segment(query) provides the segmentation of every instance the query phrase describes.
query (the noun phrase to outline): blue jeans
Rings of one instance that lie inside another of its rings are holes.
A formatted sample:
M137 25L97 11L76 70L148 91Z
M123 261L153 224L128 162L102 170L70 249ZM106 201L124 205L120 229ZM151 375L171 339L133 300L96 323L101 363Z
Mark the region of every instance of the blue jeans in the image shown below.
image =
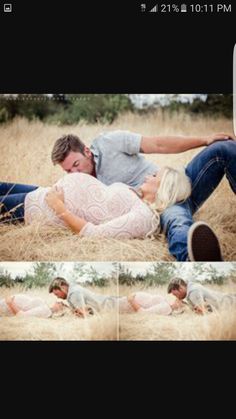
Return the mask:
M193 215L201 206L216 188L225 174L232 189L236 194L236 141L232 140L226 141L218 141L208 146L197 155L193 159L186 167L186 174L190 178L192 185L192 190L190 198L184 204L177 204L166 209L161 216L161 226L167 237L169 250L172 255L179 261L184 261L188 260L187 242L188 231L193 222Z
M17 206L16 210L12 212L10 216L4 217L0 220L1 222L8 221L24 221L24 201L27 194L28 193L38 188L38 186L19 184L9 183L0 183L0 215L1 215L13 209Z

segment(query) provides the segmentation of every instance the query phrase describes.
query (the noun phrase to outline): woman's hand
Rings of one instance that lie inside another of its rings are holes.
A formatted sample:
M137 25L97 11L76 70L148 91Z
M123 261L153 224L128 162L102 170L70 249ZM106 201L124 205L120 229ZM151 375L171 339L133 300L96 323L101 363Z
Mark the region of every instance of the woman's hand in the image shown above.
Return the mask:
M54 210L57 215L59 215L65 212L66 208L64 202L64 194L62 190L63 189L55 188L51 188L51 189L46 195L46 201L48 206L53 210Z
M133 293L135 294L131 294L127 296L127 299L129 303L133 309L135 311L139 311L139 310L141 307L141 305L135 301L135 295L137 294Z
M218 134L210 135L205 137L206 143L206 145L209 145L217 141L223 140L234 139L232 135L229 135L224 133L220 133Z
M135 293L131 294L130 293L127 297L128 302L131 304L133 301L135 297Z
M6 296L5 301L10 310L15 314L16 314L20 311L19 310L14 301L15 297L16 296L9 296L11 297L7 297Z

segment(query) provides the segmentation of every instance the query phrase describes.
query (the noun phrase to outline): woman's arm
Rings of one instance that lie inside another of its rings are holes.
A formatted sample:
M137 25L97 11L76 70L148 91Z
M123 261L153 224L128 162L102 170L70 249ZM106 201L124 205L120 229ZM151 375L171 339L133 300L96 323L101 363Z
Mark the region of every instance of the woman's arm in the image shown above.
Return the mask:
M132 294L128 296L127 299L129 303L133 309L135 311L139 311L141 307L141 305L135 301L135 294Z
M87 223L87 221L82 218L75 215L65 208L65 209L62 213L58 214L61 219L66 223L69 228L76 233L80 233L80 232L82 229Z
M103 237L112 238L144 238L149 233L158 228L159 222L153 215L151 211L145 204L141 203L125 214L117 217L107 222L97 225L88 222L84 219L73 214L65 208L63 193L52 189L46 196L46 201L49 207L54 210L59 217L65 222L67 226L71 228L74 232L79 233L83 236Z
M83 227L87 224L87 221L82 218L77 216L73 214L68 210L67 210L65 205L64 202L64 195L62 191L63 190L57 190L52 188L47 194L46 197L46 201L49 207L57 214L59 218L63 220L67 226L71 228L74 232L79 233Z
M148 233L153 234L157 229L159 225L159 221L154 216L150 209L146 205L142 203L142 207L134 208L127 213L105 223L99 225L95 225L89 222L87 223L81 231L81 236L85 236L111 238L125 239L138 238L145 238Z
M48 306L40 305L38 306L25 311L19 310L17 314L17 316L28 317L32 317L47 318L51 317L52 313Z
M15 303L14 300L14 296L10 296L12 297L6 297L5 300L6 303L12 313L16 315L20 310L19 309Z
M161 315L169 315L172 313L172 309L170 304L166 301L164 301L162 302L157 304L151 305L153 306L143 308L143 307L140 308L140 312L144 312L155 313Z

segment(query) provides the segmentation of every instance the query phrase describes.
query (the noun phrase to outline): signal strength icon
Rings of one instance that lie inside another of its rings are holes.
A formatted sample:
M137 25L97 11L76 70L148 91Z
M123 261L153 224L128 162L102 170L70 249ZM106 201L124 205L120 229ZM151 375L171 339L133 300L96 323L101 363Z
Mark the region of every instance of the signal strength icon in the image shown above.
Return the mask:
M156 5L148 12L157 12L158 10L158 5Z

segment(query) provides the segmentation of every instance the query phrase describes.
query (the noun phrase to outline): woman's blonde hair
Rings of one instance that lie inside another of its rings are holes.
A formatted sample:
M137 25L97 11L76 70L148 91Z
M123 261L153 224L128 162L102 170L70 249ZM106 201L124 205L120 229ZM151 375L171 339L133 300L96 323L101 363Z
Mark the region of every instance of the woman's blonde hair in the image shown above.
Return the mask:
M183 202L190 196L191 192L191 184L190 180L186 174L184 168L176 169L166 166L163 169L163 173L161 178L160 185L157 192L155 202L153 205L153 208L160 212L165 210L166 208L175 204L179 202Z
M158 234L160 231L160 213L164 211L166 208L171 206L179 202L183 202L190 196L191 192L191 184L190 180L186 174L184 168L176 169L167 166L163 166L163 173L161 177L160 185L157 191L156 195L155 202L151 204L147 202L148 206L150 207L154 214L153 222L155 225L155 220L158 218L159 226L156 230L155 234ZM149 236L153 236L153 230L146 235Z

